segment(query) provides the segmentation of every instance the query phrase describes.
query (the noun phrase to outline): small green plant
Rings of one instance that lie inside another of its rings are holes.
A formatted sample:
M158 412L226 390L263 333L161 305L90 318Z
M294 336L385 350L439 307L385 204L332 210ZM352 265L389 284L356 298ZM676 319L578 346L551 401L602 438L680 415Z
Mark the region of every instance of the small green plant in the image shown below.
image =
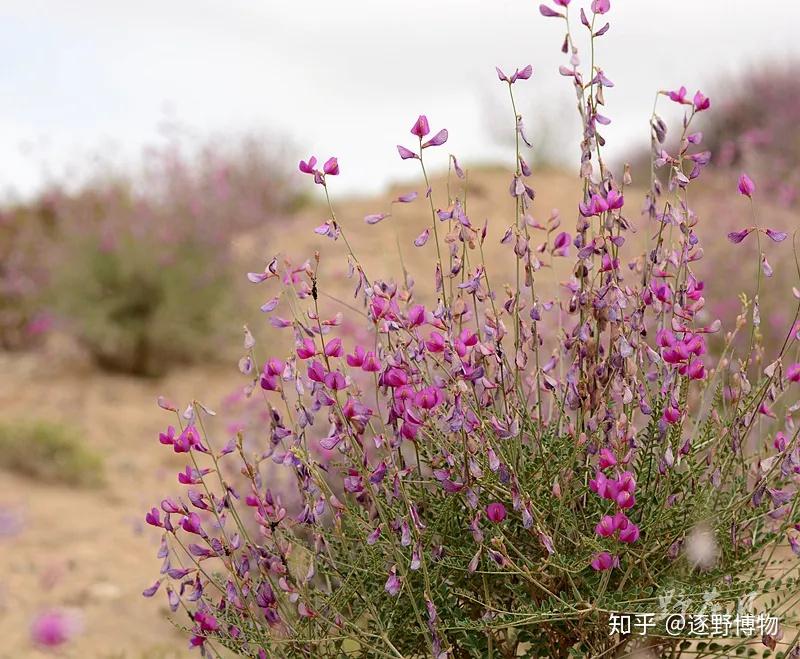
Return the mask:
M53 286L53 303L74 333L100 366L110 370L148 376L162 375L171 366L209 357L215 349L215 338L224 324L219 322L233 306L226 294L230 279L225 269L217 264L209 246L190 241L172 246L170 258L149 241L126 236L111 247L103 247L93 235L75 241Z
M12 472L44 482L86 487L95 487L103 483L103 465L101 457L85 446L78 431L68 426L40 421L29 421L25 422L0 422L0 468Z

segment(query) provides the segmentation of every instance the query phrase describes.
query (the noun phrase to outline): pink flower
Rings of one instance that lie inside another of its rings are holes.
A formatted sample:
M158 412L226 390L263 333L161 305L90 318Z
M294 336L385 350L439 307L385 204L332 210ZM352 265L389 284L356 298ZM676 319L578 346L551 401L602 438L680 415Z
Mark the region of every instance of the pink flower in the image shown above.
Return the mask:
M365 349L361 345L356 345L353 354L346 354L346 361L349 366L354 367L360 367L363 365L366 353Z
M301 160L299 164L299 170L303 173L310 174L314 174L317 162L317 158L314 156L312 156L306 161Z
M393 388L401 387L408 384L408 377L404 370L394 367L390 367L384 374L382 378L382 383L386 386Z
M787 379L792 382L800 382L800 363L794 363L787 368Z
M80 631L80 623L75 615L62 610L50 610L42 613L35 617L31 625L30 631L33 642L40 646L54 648L64 644Z
M709 98L705 96L698 90L694 96L693 101L694 108L696 112L700 112L709 109L711 104Z
M443 398L441 390L433 386L427 386L415 394L415 401L416 405L423 409L429 410L433 409L441 403Z
M340 357L343 353L342 342L339 337L336 337L327 343L326 343L324 351L325 355L329 357Z
M610 0L593 0L591 7L592 11L597 14L603 14L607 13L610 9Z
M755 185L751 178L745 173L742 173L739 178L738 183L738 189L741 194L750 198L752 198L752 196L755 191Z
M339 166L338 161L336 157L331 157L324 163L323 168L324 174L334 176L339 174Z
M685 86L681 86L678 90L673 91L669 91L667 94L670 99L675 102L682 104L689 104L689 102L686 98L687 90Z
M596 571L605 571L610 570L619 565L619 561L617 557L611 555L609 552L604 551L595 554L590 563L591 567Z
M449 135L447 129L440 129L431 139L427 141L422 144L422 149L427 148L433 146L439 146L443 144L447 141Z
M631 544L637 541L640 535L640 530L638 526L632 522L628 522L625 527L620 530L618 538L619 538L620 542Z
M379 372L381 369L381 364L374 351L369 351L366 355L363 361L362 369L367 372Z
M704 379L705 375L705 370L703 362L699 359L695 359L690 362L687 368L687 374L691 380L700 380Z
M664 420L669 424L673 424L677 423L680 419L681 415L680 411L677 407L673 406L668 406L664 411L663 416Z
M779 431L776 435L773 444L774 448L778 451L781 452L785 451L787 445L787 441L786 437L784 433Z
M493 502L486 506L486 512L488 519L494 523L500 523L506 518L506 508L501 502Z
M315 356L317 351L313 339L309 338L305 338L297 348L296 353L298 357L303 360L309 359Z
M424 115L420 115L412 127L410 132L421 139L430 133L429 123L427 117Z
M604 470L608 468L617 464L616 458L614 454L611 450L607 448L600 449L599 458L599 463L600 469Z
M609 515L604 515L599 523L595 526L595 533L602 537L611 537L617 530L613 517Z

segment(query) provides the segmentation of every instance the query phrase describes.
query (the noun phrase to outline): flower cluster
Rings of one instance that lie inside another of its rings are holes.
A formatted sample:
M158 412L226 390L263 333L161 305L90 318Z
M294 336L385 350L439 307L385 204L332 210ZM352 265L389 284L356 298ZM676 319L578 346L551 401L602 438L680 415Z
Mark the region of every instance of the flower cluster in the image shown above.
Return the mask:
M616 175L604 161L605 95L614 85L596 64L583 70L566 0L540 11L563 22L568 63L560 69L576 90L582 127L579 203L573 232L562 229L559 212L537 221L535 176L524 155L528 142L514 93L533 74L530 66L497 75L510 94L515 145L500 244L514 270L512 283L495 280L496 263L483 258L490 228L471 219L465 174L453 156L446 161L460 183L443 191L433 188L425 163L448 138L445 128L433 135L425 114L411 125L419 148L397 147L400 157L420 167L427 220L413 246L429 256L423 278L382 279L356 252L335 212L330 189L339 164L332 158L319 170L313 157L299 165L325 192L325 219L314 231L334 242L299 266L277 256L247 279L267 291L262 309L284 342L244 331L243 394L263 409L257 444L248 446L240 430L220 439L211 410L194 401L183 411L162 401L178 422L158 439L188 460L177 479L186 493L150 510L146 521L161 532L162 577L144 593L152 597L163 585L171 610L185 609L192 645L213 656L223 647L249 657L430 656L605 656L636 650L637 638L608 636L607 612L656 607L662 590L687 581L700 592L715 588L726 607L751 590L770 593L791 614L794 578L763 582L765 570L787 570L770 559L780 545L797 547L796 487L798 344L792 330L770 363L763 362L759 334L752 331L750 351L738 355L733 344L739 325L726 334L721 359L710 357L706 341L721 334L721 325L706 314L706 286L695 270L703 257L698 230L703 220L690 208L688 192L710 159L691 123L711 102L699 92L689 101L685 88L657 95L686 106L678 150L665 147L666 125L655 112L651 120L652 170L642 221L650 244L636 245L630 204L631 171ZM326 295L326 259L340 247L345 253L355 304ZM594 23L611 10L609 0L594 0L579 18L591 45L611 29ZM685 639L656 628L646 642L648 650L679 656ZM282 466L300 503L292 510L265 468ZM548 275L573 257L557 286ZM366 216L368 226L393 219L385 212ZM354 337L347 319L357 319L367 330ZM394 201L413 204L418 196L409 192Z

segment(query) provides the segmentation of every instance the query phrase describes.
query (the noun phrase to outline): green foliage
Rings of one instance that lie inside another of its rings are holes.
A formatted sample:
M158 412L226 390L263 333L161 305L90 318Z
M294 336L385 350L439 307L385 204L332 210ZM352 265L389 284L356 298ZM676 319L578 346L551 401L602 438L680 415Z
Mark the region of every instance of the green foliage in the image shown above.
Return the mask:
M100 456L85 446L81 434L75 429L62 425L37 421L7 423L0 423L0 468L46 483L57 483L85 487L95 487L103 483L103 463Z
M210 357L215 349L215 339L220 337L221 320L232 307L226 291L231 284L227 272L214 259L211 246L186 242L172 247L170 254L147 241L128 237L121 240L112 248L104 249L91 237L75 240L70 246L64 264L52 285L53 306L67 319L70 328L91 353L100 366L113 370L152 376L163 374L170 366Z

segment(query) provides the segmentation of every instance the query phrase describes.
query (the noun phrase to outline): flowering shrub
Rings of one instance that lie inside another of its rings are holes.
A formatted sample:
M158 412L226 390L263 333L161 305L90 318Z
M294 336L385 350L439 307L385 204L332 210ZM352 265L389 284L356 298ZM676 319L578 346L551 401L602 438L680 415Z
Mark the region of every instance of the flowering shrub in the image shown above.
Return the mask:
M728 93L715 109L713 119L703 125L706 145L715 153L714 165L722 170L733 171L744 169L757 176L761 188L778 204L789 207L797 206L800 190L800 173L796 156L800 141L800 133L797 128L800 121L800 84L794 72L794 65L770 66L752 70L724 87Z
M49 315L43 310L43 292L48 280L48 269L46 264L51 253L49 238L52 234L52 218L45 198L37 209L21 207L10 208L0 212L0 348L8 350L24 348L36 343L50 324Z
M412 123L412 143L398 146L399 157L419 166L426 187L398 197L396 203L424 203L431 220L414 243L430 255L429 287L419 286L407 271L399 281L378 278L352 250L329 194L340 169L337 159L300 161L300 170L320 188L330 212L316 233L344 245L358 305L326 298L326 260L319 251L303 266L284 269L277 257L247 278L266 289L264 310L274 327L293 335L295 347L289 355L264 350L248 330L239 368L249 378L245 390L266 412L260 447L246 447L241 432L225 443L208 430L211 412L195 401L184 410L160 401L177 419L158 439L188 461L177 477L186 495L166 498L146 514L147 523L161 530L162 575L144 594L165 591L171 611L184 610L190 645L215 656L224 648L250 657L611 657L643 649L664 656L729 656L756 642L774 650L794 621L796 553L800 552L795 491L800 462L795 416L800 367L791 321L778 353L767 360L758 344L760 274L746 298L741 323L726 331L721 358L710 360L707 337L722 334L721 324L705 314L704 283L694 272L702 255L688 193L709 160L692 122L712 104L706 96L681 89L659 93L659 100L686 107L677 150L665 150L666 126L655 112L652 119L653 166L643 223L653 242L640 254L628 237L634 221L625 197L630 174L615 175L603 162L604 96L614 84L594 62L595 42L608 32L609 0L595 0L578 14L592 51L591 69L582 68L568 0L539 8L565 26L563 75L574 85L583 126L580 175L583 194L574 231L564 230L556 213L545 224L534 219L534 178L522 151L528 144L513 92L533 74L532 66L496 73L511 98L516 149L508 210L513 219L501 239L515 267L515 280L503 287L482 255L489 228L470 219L466 195L431 190L426 165L449 139L446 128L433 131L425 115ZM763 594L784 625L757 637L693 646L691 631L667 630L662 609L676 590L683 601L730 612L761 604ZM730 242L756 241L763 250L788 238L751 216L752 181L741 178L743 228L729 235ZM645 637L609 629L610 615L628 610L659 613ZM271 462L291 473L303 505L292 513L262 470ZM372 330L368 340L353 341L342 332L346 317L356 316ZM562 259L574 259L569 278L555 288L547 282L548 270ZM366 225L393 221L387 210L366 216ZM225 463L234 463L246 484L234 484ZM747 335L747 350L735 352L736 335ZM320 447L335 454L325 463L314 456ZM451 172L464 176L457 159L449 158Z
M218 341L229 334L220 330L239 299L231 285L231 238L253 229L287 211L294 202L293 186L287 184L259 141L248 138L231 147L211 143L191 157L177 140L149 154L138 176L102 174L72 194L56 188L42 196L47 202L34 207L27 215L48 220L49 233L28 231L33 246L47 250L50 259L35 259L36 252L22 250L20 239L11 250L25 272L44 271L37 283L38 296L31 296L31 284L20 298L35 309L49 306L66 329L78 337L99 364L109 369L158 376L172 365L210 357L219 351Z

